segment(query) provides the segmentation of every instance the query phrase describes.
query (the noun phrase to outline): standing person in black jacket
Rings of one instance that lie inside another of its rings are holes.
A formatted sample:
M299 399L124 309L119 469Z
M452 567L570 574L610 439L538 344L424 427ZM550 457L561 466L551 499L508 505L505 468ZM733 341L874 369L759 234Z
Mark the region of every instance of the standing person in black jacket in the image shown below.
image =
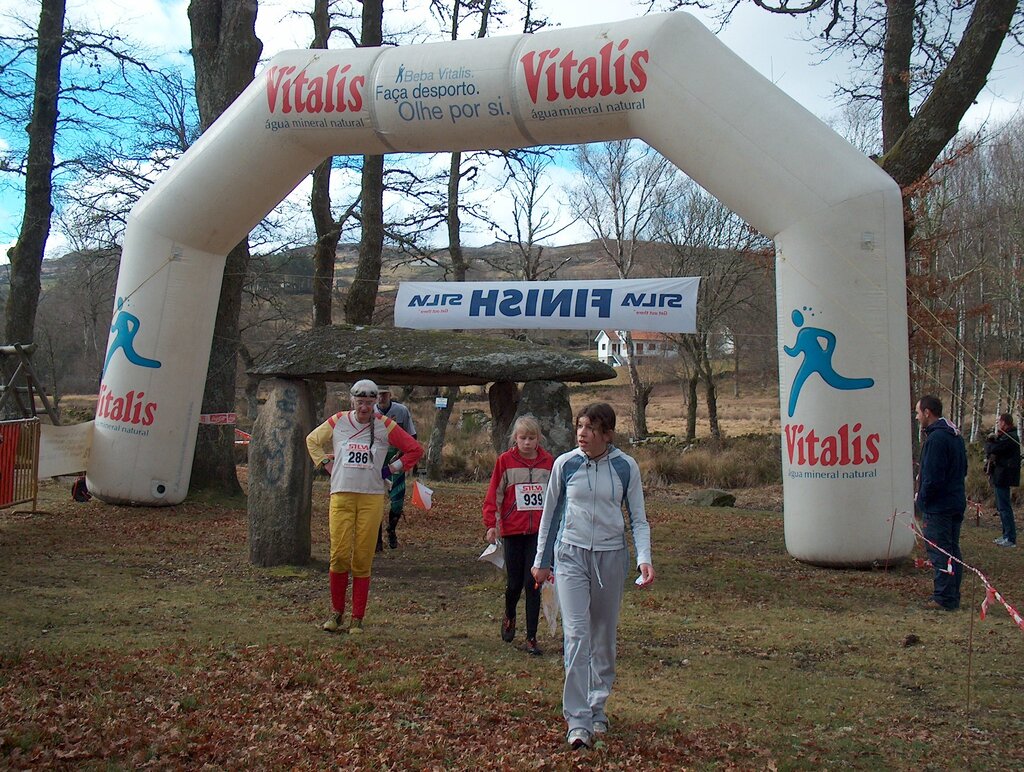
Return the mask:
M996 505L1002 524L1002 536L994 541L999 547L1016 547L1016 530L1010 488L1020 486L1021 456L1019 435L1010 414L1004 413L998 417L996 429L987 439L985 445L986 464L985 469L995 493Z
M916 417L925 435L920 454L920 469L916 502L924 518L924 536L931 544L926 543L926 550L933 565L934 579L933 597L926 604L925 608L954 611L959 608L962 570L959 538L967 502L965 484L967 461L965 444L957 428L942 416L942 402L934 395L922 396L916 407Z

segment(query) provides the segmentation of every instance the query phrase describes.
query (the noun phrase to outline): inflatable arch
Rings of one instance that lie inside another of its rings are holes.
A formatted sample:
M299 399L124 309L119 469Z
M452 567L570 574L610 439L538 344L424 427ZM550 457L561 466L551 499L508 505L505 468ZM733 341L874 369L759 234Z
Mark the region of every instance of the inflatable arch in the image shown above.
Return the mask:
M691 15L676 12L623 22L525 35L390 48L285 52L275 56L245 92L136 205L128 222L87 473L89 490L106 502L157 505L180 503L187 493L220 285L227 252L328 155L508 148L641 138L776 242L786 546L797 559L828 565L858 565L909 555L914 538L906 528L891 529L891 515L912 508L910 397L901 196L896 184L872 162L727 49Z

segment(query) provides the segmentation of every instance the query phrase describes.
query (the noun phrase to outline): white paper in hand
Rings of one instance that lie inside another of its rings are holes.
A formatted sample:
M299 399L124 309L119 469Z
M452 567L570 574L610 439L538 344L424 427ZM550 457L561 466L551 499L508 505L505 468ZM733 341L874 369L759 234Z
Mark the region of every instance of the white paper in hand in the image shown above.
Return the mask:
M505 565L502 547L500 538L494 543L488 545L481 554L478 559L479 561L490 562L499 570L504 570Z
M552 574L543 584L541 590L541 606L544 617L548 624L550 636L554 636L557 634L558 622L558 617L560 609L558 598L553 576Z

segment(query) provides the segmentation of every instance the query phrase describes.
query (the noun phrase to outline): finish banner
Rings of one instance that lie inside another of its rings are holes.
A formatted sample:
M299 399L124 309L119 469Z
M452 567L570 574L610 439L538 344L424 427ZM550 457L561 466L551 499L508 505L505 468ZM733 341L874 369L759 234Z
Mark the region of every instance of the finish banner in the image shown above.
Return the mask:
M696 305L700 279L696 276L661 279L519 282L404 282L400 284L395 307L395 326L419 329L476 329L491 328L592 330L605 328L621 330L696 333Z

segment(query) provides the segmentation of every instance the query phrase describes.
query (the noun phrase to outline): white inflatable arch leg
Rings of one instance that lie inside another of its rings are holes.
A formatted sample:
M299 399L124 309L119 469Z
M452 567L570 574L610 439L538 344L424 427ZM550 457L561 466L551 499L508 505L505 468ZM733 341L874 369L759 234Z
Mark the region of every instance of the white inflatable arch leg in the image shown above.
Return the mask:
M679 12L618 23L535 34L384 49L285 52L275 57L237 101L139 202L129 220L97 413L87 484L95 496L114 503L174 504L187 494L224 255L327 155L506 148L639 138L653 146L754 226L776 239L786 545L793 556L828 565L861 565L909 554L914 538L905 528L891 529L891 515L912 508L910 402L901 199L897 186L877 166L729 51L693 17Z

